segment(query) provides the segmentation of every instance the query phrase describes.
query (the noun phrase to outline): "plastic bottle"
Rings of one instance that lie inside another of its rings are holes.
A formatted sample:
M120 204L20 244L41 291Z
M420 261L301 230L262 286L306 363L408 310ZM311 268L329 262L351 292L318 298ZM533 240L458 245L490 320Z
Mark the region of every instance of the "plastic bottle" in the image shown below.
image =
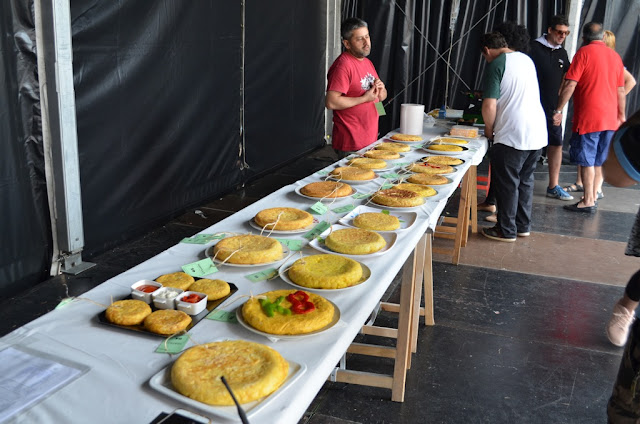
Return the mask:
M445 119L446 117L446 110L444 105L442 105L439 110L438 117L440 119Z

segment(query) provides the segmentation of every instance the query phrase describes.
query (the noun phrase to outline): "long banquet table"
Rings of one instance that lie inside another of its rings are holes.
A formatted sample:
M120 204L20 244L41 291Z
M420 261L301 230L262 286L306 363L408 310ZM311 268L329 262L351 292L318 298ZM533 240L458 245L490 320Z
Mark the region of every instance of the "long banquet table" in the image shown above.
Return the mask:
M35 320L0 339L0 350L10 346L21 347L86 366L87 372L27 410L15 415L9 422L30 422L49 423L72 422L149 423L160 413L183 407L215 418L215 422L232 422L191 407L154 390L148 381L177 357L155 352L163 338L137 334L103 325L95 318L111 301L129 296L131 284L142 279L152 279L162 274L180 271L181 266L204 258L205 245L179 243L156 256L90 290L78 299ZM329 330L310 337L274 340L249 331L238 324L204 319L191 329L187 347L212 341L242 339L266 344L281 353L284 358L305 367L303 374L272 399L267 398L263 406L249 420L255 423L293 423L298 421L344 354L425 232L434 230L447 201L469 168L480 163L487 149L486 139L482 137L468 143L469 150L458 156L465 161L451 177L452 183L438 188L437 198L414 210L419 214L413 230L402 232L389 253L370 259L360 259L371 269L371 277L367 282L344 291L325 293L326 297L338 306L341 314L339 322ZM323 180L332 166L282 188L200 233L209 235L222 232L245 233L260 233L247 223L260 210L273 207L295 207L306 210L316 202L295 194L295 188L311 182ZM269 267L259 267L250 270L221 265L218 272L209 276L231 282L238 286L238 292L218 308L233 312L244 300L232 301L242 295L255 295L266 291L293 288L279 278L253 283L244 276ZM356 200L348 199L328 205L329 213L315 218L333 223L346 213L337 214L330 210L353 202L355 206L366 203L368 199ZM379 180L355 186L361 192L374 192L384 181ZM422 149L412 149L401 162L412 162L426 155ZM442 128L426 128L422 138L428 139L442 133ZM306 245L302 251L305 255L320 253ZM273 236L307 241L299 234L290 237L279 234Z

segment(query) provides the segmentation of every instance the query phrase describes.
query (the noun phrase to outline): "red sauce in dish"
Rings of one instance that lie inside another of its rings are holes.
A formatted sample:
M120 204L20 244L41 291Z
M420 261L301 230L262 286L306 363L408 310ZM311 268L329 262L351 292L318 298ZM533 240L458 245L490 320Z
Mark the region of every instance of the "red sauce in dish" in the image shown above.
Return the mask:
M196 294L190 294L181 298L180 300L184 302L191 303L198 303L201 299L202 301L202 297Z
M159 287L152 285L143 285L136 287L136 290L146 293L151 293L158 289Z

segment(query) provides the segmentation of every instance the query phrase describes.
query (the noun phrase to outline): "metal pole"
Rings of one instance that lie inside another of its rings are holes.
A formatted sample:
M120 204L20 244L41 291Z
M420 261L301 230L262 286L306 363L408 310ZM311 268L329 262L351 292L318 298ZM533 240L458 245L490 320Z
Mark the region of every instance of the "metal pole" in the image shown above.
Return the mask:
M35 6L37 54L38 58L38 75L40 87L43 122L43 139L45 154L47 185L49 195L54 246L51 271L77 274L95 265L81 260L81 254L84 244L83 224L76 123L75 99L73 81L71 27L69 0L36 0Z

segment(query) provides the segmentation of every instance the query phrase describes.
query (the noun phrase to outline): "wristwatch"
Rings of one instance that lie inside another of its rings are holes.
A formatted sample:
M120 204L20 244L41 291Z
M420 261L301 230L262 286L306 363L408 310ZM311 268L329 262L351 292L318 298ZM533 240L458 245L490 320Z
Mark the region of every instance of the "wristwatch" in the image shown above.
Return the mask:
M551 112L555 115L556 114L562 114L562 111L560 110L554 110Z

